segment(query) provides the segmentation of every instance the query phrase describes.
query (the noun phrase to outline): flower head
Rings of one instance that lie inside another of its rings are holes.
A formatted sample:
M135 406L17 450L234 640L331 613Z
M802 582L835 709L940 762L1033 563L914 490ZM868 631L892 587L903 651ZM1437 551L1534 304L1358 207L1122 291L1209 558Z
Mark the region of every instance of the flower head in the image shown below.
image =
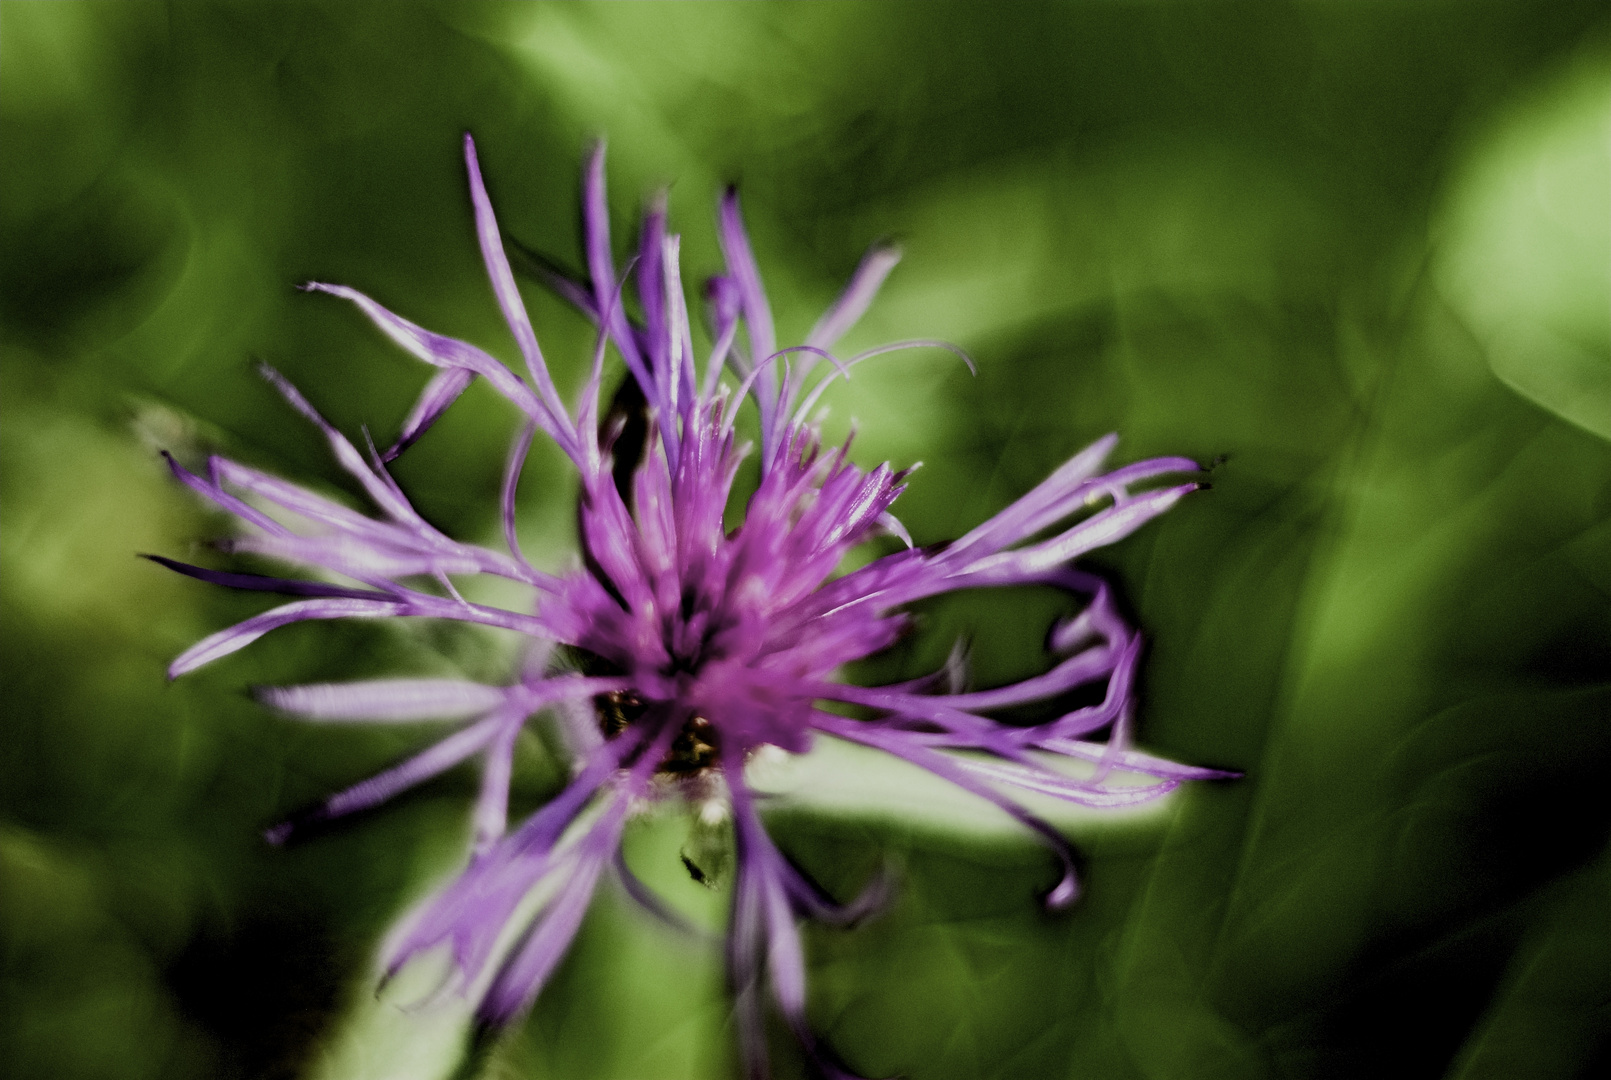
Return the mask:
M590 157L583 182L587 281L553 275L549 284L599 326L598 345L574 412L556 390L511 271L469 137L464 144L480 245L495 295L524 359L525 378L471 344L430 333L344 285L306 286L353 302L395 343L436 369L390 451L361 453L276 372L265 375L324 436L382 513L369 518L298 486L217 456L200 475L169 459L175 476L249 526L231 548L325 570L326 580L266 577L157 561L203 580L296 598L200 641L171 664L173 678L236 651L275 627L307 619L427 617L502 627L529 637L534 661L508 686L439 679L401 679L265 689L263 700L291 714L332 721L460 720L461 727L422 753L337 795L267 835L278 843L305 822L363 809L472 757L483 769L468 866L395 929L384 949L389 973L430 949L451 950L455 988L476 997L483 1022L503 1025L528 1008L570 943L602 874L613 873L645 904L657 902L619 859L621 833L635 808L652 798L696 800L708 825L730 826L737 865L726 949L748 1073L765 1072L762 1016L767 995L823 1070L837 1072L805 1025L805 975L797 918L854 919L868 903L834 904L774 847L745 780L745 762L762 746L804 753L816 732L889 752L999 807L1042 836L1062 865L1048 904L1065 905L1077 892L1073 864L1062 835L1009 797L1015 787L1098 808L1153 800L1187 779L1228 775L1163 761L1131 747L1132 682L1142 639L1119 615L1102 580L1070 566L1079 555L1125 537L1199 485L1166 479L1198 471L1186 458L1158 458L1103 472L1113 435L1087 448L1002 512L952 543L915 549L891 512L908 472L853 464L846 445L825 448L811 415L825 386L877 351L840 360L830 349L864 312L898 255L875 247L802 344L781 350L734 194L721 200L718 229L727 270L707 287L714 349L697 364L677 255L662 204L650 209L634 265L618 277L606 216L602 148ZM1026 584L1066 589L1081 605L1050 637L1056 661L1045 673L997 689L965 691L954 669L915 682L866 688L839 681L837 671L896 642L913 601L961 589ZM522 415L502 489L506 552L454 541L423 520L388 474L386 464L429 427L477 376L489 381ZM514 495L521 466L537 431L555 442L580 472L580 566L558 575L530 565L516 541ZM556 797L510 830L506 804L516 739L529 719L548 710L559 716L575 758L572 780ZM746 400L759 412L759 483L735 529L723 525L742 458L734 417ZM532 606L514 611L464 600L453 579L492 574L530 588ZM1060 698L1079 686L1101 691L1057 718L1024 727L991 718L999 710ZM841 575L847 552L883 534L907 546ZM601 409L609 344L629 372L616 409ZM630 275L642 317L630 318L621 300ZM1058 756L1090 763L1080 776L1051 766Z

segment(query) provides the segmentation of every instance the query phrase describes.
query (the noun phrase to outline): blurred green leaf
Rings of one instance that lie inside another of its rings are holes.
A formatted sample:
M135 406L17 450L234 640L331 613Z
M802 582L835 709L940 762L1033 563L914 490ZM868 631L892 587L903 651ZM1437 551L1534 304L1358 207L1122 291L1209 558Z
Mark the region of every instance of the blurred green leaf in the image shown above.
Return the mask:
M1611 439L1611 56L1597 48L1574 59L1570 66L1516 108L1486 137L1469 163L1450 204L1439 259L1439 280L1486 347L1494 373L1530 400L1603 437Z

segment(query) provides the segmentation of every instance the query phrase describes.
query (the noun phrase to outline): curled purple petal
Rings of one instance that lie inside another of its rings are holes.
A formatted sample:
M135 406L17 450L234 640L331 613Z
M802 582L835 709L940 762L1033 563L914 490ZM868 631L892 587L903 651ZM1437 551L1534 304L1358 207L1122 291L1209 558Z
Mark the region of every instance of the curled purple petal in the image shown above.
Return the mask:
M515 499L522 469L536 431L536 426L528 423L513 444L505 468L500 501L500 513L505 541L513 557L529 567L521 550L516 529L515 512Z
M540 398L510 370L481 350L462 342L432 333L394 314L363 294L344 286L310 282L304 288L346 299L358 306L388 337L416 357L435 366L467 369L484 377L506 398L518 407L568 453L575 457L575 434L557 400L549 401Z
M313 619L372 618L403 614L406 607L398 602L340 597L297 601L253 617L208 637L187 650L169 665L168 676L173 679L239 650L271 630L296 622Z
M1072 902L1078 895L1078 884L1071 848L1055 828L976 778L968 764L909 740L903 740L891 733L855 728L853 722L835 726L834 733L844 738L881 749L915 765L998 807L1020 823L1038 834L1058 858L1062 871L1059 880L1049 892L1044 901L1048 908L1060 908Z
M613 866L617 879L628 896L644 910L671 928L693 935L703 934L700 929L671 908L626 864L623 851L617 846L613 859Z

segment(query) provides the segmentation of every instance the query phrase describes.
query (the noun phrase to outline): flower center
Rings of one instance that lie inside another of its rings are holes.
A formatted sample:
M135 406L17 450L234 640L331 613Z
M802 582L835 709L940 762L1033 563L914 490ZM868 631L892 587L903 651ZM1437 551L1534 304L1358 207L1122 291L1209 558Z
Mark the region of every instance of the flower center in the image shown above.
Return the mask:
M695 714L686 720L674 738L665 758L656 768L656 772L677 775L692 774L716 766L720 753L720 737L715 727L705 717ZM649 713L649 705L631 690L623 690L599 695L593 700L600 730L607 737L615 737Z

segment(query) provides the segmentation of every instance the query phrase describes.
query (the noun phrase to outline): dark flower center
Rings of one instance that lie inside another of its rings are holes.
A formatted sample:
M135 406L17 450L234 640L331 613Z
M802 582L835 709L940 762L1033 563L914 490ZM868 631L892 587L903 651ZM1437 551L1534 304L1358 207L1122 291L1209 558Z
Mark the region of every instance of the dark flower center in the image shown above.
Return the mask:
M691 773L715 766L719 756L720 740L715 727L706 719L696 714L687 720L674 740L666 759L659 767L659 771L678 774Z
M705 717L695 714L686 720L672 742L666 757L657 767L657 772L679 775L693 774L716 765L720 754L720 737L715 727ZM651 708L637 694L629 690L607 692L594 698L595 711L601 732L608 738L613 738L644 718Z

